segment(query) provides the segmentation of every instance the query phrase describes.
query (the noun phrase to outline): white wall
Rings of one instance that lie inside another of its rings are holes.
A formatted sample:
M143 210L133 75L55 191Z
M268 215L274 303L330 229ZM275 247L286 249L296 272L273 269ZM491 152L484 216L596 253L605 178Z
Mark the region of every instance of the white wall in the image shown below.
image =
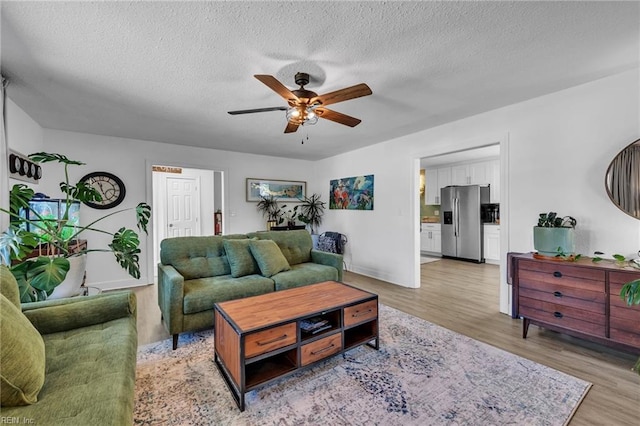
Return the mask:
M43 130L40 125L36 122L17 105L11 99L7 97L6 102L6 114L5 129L7 137L7 144L9 148L24 155L28 155L43 150ZM26 182L9 178L10 187L19 183L26 184ZM37 190L38 185L34 184L27 185ZM4 163L2 167L7 167Z
M526 252L533 250L532 229L540 212L553 211L578 218L577 250L588 256L596 250L612 253L634 254L640 247L640 222L622 213L609 200L604 189L604 175L610 162L617 152L640 136L639 73L637 69L628 72L451 123L324 160L316 163L317 180L327 188L331 179L364 174L375 174L375 210L371 212L331 210L327 212L323 228L343 232L348 236L352 270L408 287L418 287L420 278L417 257L419 238L418 158L437 155L492 141L500 141L504 196L501 205L501 228L505 234L501 248L504 254L508 251ZM505 196L508 210L502 214Z
M311 163L304 161L166 144L144 141L44 129L44 147L46 151L59 153L88 164L70 171L70 177L73 182L92 171L106 171L114 173L123 179L127 189L127 195L120 208L134 208L141 200L151 204L152 194L151 164L220 170L224 172L225 221L225 233L244 233L265 228L265 222L255 208L256 203L246 202L245 181L246 177L307 181L312 168ZM136 281L117 265L111 254L96 253L88 256L87 279L89 284L103 288L114 288L152 283L155 267L153 263L152 236L141 245L141 279ZM45 164L44 174L51 179L44 179L40 185L43 191L53 196L59 195L57 188L62 176L60 171L54 171L57 165ZM116 230L121 226L135 228L135 217L132 212L125 212L105 222L105 228ZM100 216L103 212L91 209L82 209L81 219L84 224ZM91 247L102 247L109 242L108 238L92 235L88 239Z

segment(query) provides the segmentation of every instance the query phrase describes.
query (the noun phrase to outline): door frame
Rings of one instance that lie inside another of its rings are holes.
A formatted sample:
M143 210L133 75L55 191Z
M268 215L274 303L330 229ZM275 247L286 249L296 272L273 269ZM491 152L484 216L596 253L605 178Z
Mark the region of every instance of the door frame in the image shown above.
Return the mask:
M223 216L223 226L227 222L229 201L228 196L229 192L228 183L229 169L225 167L209 164L195 162L169 161L163 158L145 158L145 179L146 201L153 209L153 173L152 169L153 165L160 165L190 169L197 169L210 171L214 172L214 178L217 171L221 174L221 181L220 190L222 193L220 197ZM157 275L157 266L154 261L154 254L156 246L159 246L160 241L155 241L153 229L154 225L154 219L152 214L150 227L151 231L146 236L146 254L147 276L154 277Z
M446 146L439 146L435 148L430 148L413 155L412 194L413 205L414 205L412 218L414 229L414 264L415 288L420 287L421 274L420 269L420 207L419 180L421 164L420 159L427 157L433 157L478 148L485 146L499 144L500 148L500 257L499 312L509 315L511 314L512 299L511 288L507 281L507 255L509 251L509 228L510 224L509 215L510 210L509 203L509 133L505 132L500 134L488 135L467 140L454 141Z

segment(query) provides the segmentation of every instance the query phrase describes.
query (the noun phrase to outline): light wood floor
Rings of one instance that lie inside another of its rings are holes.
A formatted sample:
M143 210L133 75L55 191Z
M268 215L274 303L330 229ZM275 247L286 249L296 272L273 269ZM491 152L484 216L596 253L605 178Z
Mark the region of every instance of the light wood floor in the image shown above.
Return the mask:
M526 339L521 338L522 322L499 312L499 267L494 265L476 264L445 259L439 261L421 265L421 289L409 289L349 272L345 273L344 282L378 294L380 302L431 322L590 382L593 386L573 418L571 425L640 425L640 377L630 370L636 358L632 355L608 349L601 346L532 326ZM168 334L160 323L160 312L157 306L156 285L136 289L138 300L138 328L140 345L168 338Z

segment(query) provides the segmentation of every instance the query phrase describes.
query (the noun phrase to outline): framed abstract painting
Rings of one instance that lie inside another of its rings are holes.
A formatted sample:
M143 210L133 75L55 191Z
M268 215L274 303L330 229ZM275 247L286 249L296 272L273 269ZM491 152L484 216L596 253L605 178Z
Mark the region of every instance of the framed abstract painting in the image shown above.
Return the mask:
M329 209L335 209L362 210L373 210L374 206L374 175L368 175L364 176L359 176L330 180L330 194Z

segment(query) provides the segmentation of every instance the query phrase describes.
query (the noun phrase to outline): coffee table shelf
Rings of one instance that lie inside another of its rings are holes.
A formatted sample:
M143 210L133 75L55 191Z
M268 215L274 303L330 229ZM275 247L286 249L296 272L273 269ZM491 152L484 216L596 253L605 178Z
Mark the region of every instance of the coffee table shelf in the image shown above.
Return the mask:
M378 299L377 295L337 282L331 281L217 304L214 308L215 340L215 361L240 410L245 408L244 393L274 380L360 345L367 344L375 349L379 349L378 318ZM315 334L303 332L303 325L313 329L316 324L325 328Z

